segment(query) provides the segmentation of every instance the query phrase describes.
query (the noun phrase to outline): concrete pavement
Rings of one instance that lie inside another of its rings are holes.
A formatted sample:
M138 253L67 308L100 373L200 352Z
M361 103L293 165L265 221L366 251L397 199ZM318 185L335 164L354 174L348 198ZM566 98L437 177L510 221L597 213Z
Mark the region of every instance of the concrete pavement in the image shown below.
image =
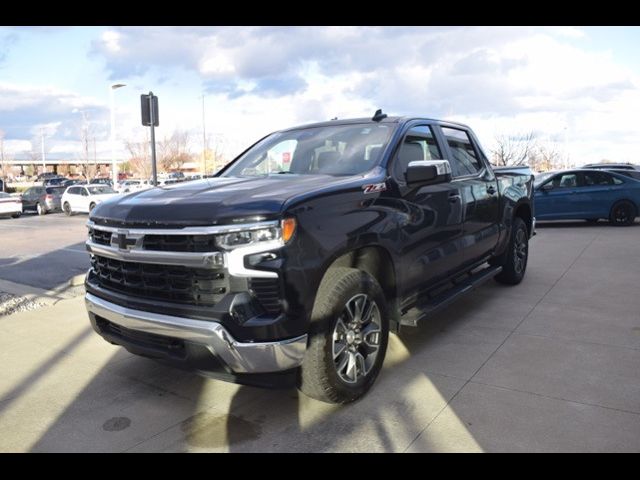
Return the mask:
M229 384L182 372L130 354L101 340L90 328L81 298L60 301L53 306L0 318L0 451L394 451L399 452L494 451L640 451L640 284L639 225L624 228L579 223L542 225L532 242L530 264L524 283L514 288L490 283L448 308L428 323L392 336L385 366L377 383L363 400L347 406L333 406L310 400L294 390L266 390Z

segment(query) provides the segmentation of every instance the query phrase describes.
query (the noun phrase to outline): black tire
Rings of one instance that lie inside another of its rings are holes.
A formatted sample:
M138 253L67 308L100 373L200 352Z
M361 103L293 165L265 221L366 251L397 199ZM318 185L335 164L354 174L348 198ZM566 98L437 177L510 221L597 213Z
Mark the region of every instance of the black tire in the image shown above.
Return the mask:
M89 206L89 212L93 211L93 210L96 206L96 204L92 202Z
M46 215L47 211L45 207L43 207L39 202L37 203L36 204L36 211L38 215L43 216L41 215Z
M617 202L612 206L609 219L610 223L615 226L628 226L634 223L637 212L636 206L631 202L627 200L622 200Z
M357 269L339 267L328 270L321 284L313 309L307 350L298 377L298 388L308 396L329 403L349 403L362 397L371 387L375 381L383 364L388 342L389 328L389 312L383 291L376 280L368 274ZM356 319L363 316L371 321L361 323L359 328L352 329L349 325L357 325L357 321L349 322L348 305L357 305L360 300L360 311L364 310L365 315L356 313ZM334 351L340 352L334 357ZM370 364L367 368L367 358Z
M510 240L507 249L500 259L500 262L491 262L494 264L500 265L504 268L499 274L494 277L496 281L503 284L514 285L519 284L525 275L528 258L528 247L529 233L525 222L519 217L515 217L513 221Z
M20 214L22 213L18 212L14 214L13 213L12 218L18 218L22 215Z
M70 216L72 215L72 211L69 203L67 202L66 201L63 205L63 210L66 216Z

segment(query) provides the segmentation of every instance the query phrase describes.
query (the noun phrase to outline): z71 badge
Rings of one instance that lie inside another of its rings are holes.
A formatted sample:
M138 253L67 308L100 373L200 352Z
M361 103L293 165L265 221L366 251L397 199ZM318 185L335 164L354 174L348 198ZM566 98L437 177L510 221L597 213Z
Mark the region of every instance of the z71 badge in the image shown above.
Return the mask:
M386 185L385 181L380 183L364 185L362 188L363 188L363 193L366 194L382 192L386 190Z

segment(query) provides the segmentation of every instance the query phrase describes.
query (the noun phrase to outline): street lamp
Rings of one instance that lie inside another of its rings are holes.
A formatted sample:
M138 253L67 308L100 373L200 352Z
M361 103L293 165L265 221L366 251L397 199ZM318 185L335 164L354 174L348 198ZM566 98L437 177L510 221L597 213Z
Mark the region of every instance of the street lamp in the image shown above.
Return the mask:
M83 144L84 156L85 164L84 171L84 175L88 182L89 179L89 171L88 167L89 165L88 142L88 123L87 114L85 110L74 108L71 113L81 113L83 120L82 136L81 140Z
M115 155L115 118L114 95L114 91L119 88L126 86L126 84L121 84L119 83L110 85L109 91L110 95L110 118L111 122L110 141L111 146L112 168L112 177L113 187L115 188L117 184L118 178L118 169L116 160Z

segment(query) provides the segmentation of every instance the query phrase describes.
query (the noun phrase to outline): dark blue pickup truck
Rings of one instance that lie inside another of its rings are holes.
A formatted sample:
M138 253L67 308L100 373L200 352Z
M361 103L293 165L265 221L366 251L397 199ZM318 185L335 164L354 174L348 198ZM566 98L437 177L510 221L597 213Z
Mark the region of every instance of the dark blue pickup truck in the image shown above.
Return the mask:
M532 198L533 177L528 170L514 169L494 173L473 132L464 125L424 118L388 117L378 111L373 118L336 120L275 132L255 143L212 178L138 192L103 202L92 211L88 224L91 266L86 279L86 303L93 328L104 338L133 352L222 379L256 385L283 385L294 381L305 394L328 402L345 403L361 397L373 385L384 359L389 332L418 322L491 277L511 286L522 281L527 266L528 242L536 229Z

